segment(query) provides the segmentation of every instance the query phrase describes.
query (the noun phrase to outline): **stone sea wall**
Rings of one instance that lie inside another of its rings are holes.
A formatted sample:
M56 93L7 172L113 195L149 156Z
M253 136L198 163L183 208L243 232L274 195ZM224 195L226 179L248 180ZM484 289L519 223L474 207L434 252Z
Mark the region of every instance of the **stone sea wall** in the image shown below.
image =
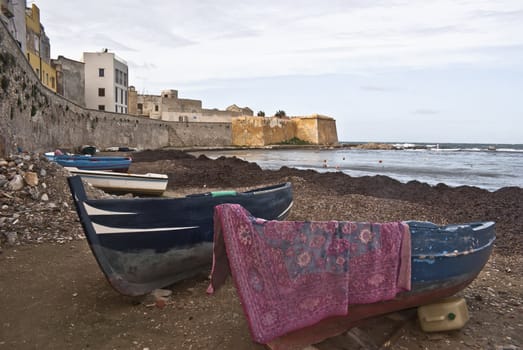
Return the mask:
M40 82L16 42L0 21L0 155L14 152L19 148L30 151L39 152L49 151L58 148L73 149L86 144L91 144L101 148L116 146L136 147L142 149L154 149L169 147L228 146L231 141L231 129L229 123L198 123L168 122L142 117L86 109L44 87Z

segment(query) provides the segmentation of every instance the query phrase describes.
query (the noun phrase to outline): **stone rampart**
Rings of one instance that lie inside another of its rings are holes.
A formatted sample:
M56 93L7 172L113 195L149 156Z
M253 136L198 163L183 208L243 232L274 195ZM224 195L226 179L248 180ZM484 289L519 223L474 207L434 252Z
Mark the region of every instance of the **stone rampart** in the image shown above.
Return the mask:
M338 143L335 120L329 117L317 115L305 117L280 118L276 117L257 117L243 116L232 119L232 144L238 146L259 147L277 144L296 138L310 143L316 145L337 145Z

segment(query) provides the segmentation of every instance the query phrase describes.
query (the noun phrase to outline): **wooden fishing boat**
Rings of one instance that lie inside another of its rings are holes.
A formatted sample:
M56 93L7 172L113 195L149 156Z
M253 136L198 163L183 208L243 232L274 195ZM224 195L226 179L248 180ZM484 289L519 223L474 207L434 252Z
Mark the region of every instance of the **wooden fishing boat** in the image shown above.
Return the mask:
M100 156L78 155L70 155L60 154L58 155L54 155L53 161L65 167L73 167L84 170L93 170L110 171L127 172L132 161L131 157L117 156Z
M80 176L70 176L68 180L73 199L88 242L98 263L110 284L119 292L126 295L143 295L157 288L161 288L205 271L210 271L212 259L213 235L213 209L215 205L226 203L238 203L262 218L282 220L288 215L293 204L292 187L290 183L286 183L244 192L227 191L203 193L180 198L87 199Z
M310 344L318 343L326 339L343 333L352 328L362 324L374 317L433 303L453 295L466 288L479 274L487 262L493 249L495 238L495 222L480 222L458 225L438 226L430 223L409 221L412 242L411 275L411 291L399 293L394 299L370 304L362 304L350 305L346 316L335 316L327 318L314 325L290 332L271 341L266 345L270 349L275 350L292 349L301 349Z
M152 173L138 174L104 171L84 170L73 167L65 167L73 175L79 175L81 178L95 187L110 193L121 194L130 193L140 195L150 195L155 196L162 195L166 190L168 182L168 176L164 174L158 174Z
M258 330L266 331L270 325L252 324L253 320L265 320L267 314L271 314L272 319L281 321L286 325L292 324L285 319L286 304L278 305L278 301L267 301L270 294L278 295L277 300L284 299L287 292L292 305L304 305L298 300L309 300L305 305L318 306L314 302L314 287L311 295L304 297L300 288L296 294L291 287L299 279L271 278L274 274L286 276L286 274L273 267L266 271L267 261L271 261L290 274L288 258L290 249L314 257L328 256L332 246L323 248L317 246L318 228L329 227L335 238L326 238L327 243L336 241L337 247L347 247L344 261L349 262L354 253L356 261L375 261L368 265L369 271L355 271L352 264L343 273L350 273L350 286L364 286L363 295L371 292L367 281L375 279L372 271L380 271L376 276L383 277L380 267L373 256L364 257L373 251L362 250L361 244L368 244L374 247L386 246L380 233L379 224L336 222L264 222L251 215L243 215L248 219L242 219L234 205L225 204L215 207L219 230L215 252L215 260L224 263L223 255L227 257L254 339ZM370 318L396 311L428 304L453 295L468 286L478 275L489 259L495 239L495 222L478 222L440 226L428 222L406 221L410 232L410 262L410 290L400 289L389 298L368 302L350 302L346 312L320 319L301 328L289 330L265 343L272 349L300 349L346 331ZM372 227L371 231L366 231L364 236L353 232L365 232L346 230L345 227ZM224 278L213 271L211 280L214 291L214 280L218 281L216 287L223 283ZM249 240L249 249L243 249L245 237L256 235L256 244ZM311 262L312 266L324 266L313 259L298 260L298 264ZM238 227L252 227L247 233L237 234ZM380 237L361 243L362 237ZM253 256L265 256L263 265ZM275 311L259 305L277 305ZM320 272L310 267L315 274L313 280L318 278ZM322 293L326 301L335 296ZM252 271L257 271L257 280L251 278ZM309 271L309 267L299 267L297 271ZM222 267L216 266L217 271L229 271ZM231 261L241 261L242 264L231 265ZM324 254L319 254L317 249L326 249ZM288 227L295 228L296 231L287 231ZM360 293L349 288L349 293ZM294 299L294 294L305 299ZM328 306L321 304L320 311ZM259 297L263 299L259 302L253 300ZM310 311L302 316L310 317ZM275 294L268 291L281 290ZM400 261L406 256L402 252ZM283 232L282 239L277 232ZM401 269L391 268L395 272ZM283 309L283 315L277 315ZM386 260L389 267L391 260ZM278 249L285 253L277 253Z

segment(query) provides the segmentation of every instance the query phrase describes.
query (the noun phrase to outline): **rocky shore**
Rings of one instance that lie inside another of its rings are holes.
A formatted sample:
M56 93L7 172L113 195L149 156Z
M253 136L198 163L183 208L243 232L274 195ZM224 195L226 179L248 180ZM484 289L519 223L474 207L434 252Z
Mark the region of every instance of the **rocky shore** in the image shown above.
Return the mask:
M152 309L116 294L104 280L89 250L71 200L66 178L69 172L38 154L19 154L0 160L0 317L4 325L0 331L0 348L64 348L204 349L262 349L250 341L243 315L232 284L212 300L204 294L207 281L205 276L173 286L172 303L161 309ZM177 196L216 189L244 189L286 181L293 182L295 201L290 220L352 220L357 221L426 220L439 224L494 220L497 225L497 239L493 255L481 275L462 294L468 302L471 319L462 331L433 334L424 334L414 320L404 325L392 346L397 349L476 349L517 348L523 345L523 243L523 188L504 188L494 192L466 186L453 188L443 185L431 186L417 182L405 184L383 176L355 178L339 173L321 173L285 168L275 171L261 170L257 165L234 158L209 159L203 156L197 158L180 151L142 151L134 154L130 172L140 173L149 172L169 174L169 195ZM346 335L315 345L321 349L349 348L354 339ZM90 189L90 196L106 196L100 191ZM372 329L360 328L377 338ZM43 327L41 331L33 332L32 327Z

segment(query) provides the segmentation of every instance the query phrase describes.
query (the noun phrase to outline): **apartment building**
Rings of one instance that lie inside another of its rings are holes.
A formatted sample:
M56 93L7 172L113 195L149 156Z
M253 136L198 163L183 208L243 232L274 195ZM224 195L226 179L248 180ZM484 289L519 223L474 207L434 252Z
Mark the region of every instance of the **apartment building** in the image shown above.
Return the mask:
M51 64L51 52L50 41L45 32L44 27L40 22L40 9L34 4L32 4L31 8L27 8L25 16L26 32L26 51L27 59L39 78L43 85L56 92L56 71Z
M85 104L87 108L95 109L124 114L128 114L128 67L126 62L112 53L105 49L101 52L84 52L83 57L85 80Z

